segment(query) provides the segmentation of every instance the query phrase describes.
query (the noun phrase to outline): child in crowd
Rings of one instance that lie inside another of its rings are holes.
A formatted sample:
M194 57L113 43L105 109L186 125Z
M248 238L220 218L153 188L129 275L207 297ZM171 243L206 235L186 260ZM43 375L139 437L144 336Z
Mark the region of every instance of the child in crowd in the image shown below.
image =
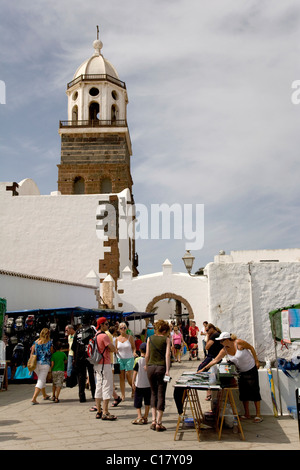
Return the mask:
M52 380L53 384L52 389L52 395L51 400L55 402L55 403L59 403L59 397L62 386L63 388L64 376L65 366L68 360L66 354L62 350L62 345L59 341L56 345L56 351L52 354L51 359Z
M189 359L191 362L192 358L198 357L197 358L197 360L200 360L198 354L198 344L196 343L191 343L189 346Z
M133 373L132 388L134 392L134 406L137 410L137 418L131 422L133 424L140 424L140 425L148 423L148 416L150 408L151 390L150 385L145 367L145 363L146 343L142 343L140 346L140 350L141 356L137 361L134 367ZM144 398L145 412L143 417L142 415L142 404Z
M141 345L143 341L141 340L141 336L139 335L135 335L135 342L136 352L140 357L140 345Z

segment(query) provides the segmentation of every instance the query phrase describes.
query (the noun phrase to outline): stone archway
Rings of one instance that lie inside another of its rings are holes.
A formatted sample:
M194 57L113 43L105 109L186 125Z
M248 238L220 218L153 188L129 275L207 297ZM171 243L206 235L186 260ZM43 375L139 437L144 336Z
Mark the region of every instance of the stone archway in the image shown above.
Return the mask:
M187 300L180 296L176 294L172 293L164 293L153 298L151 302L149 302L145 310L145 312L150 313L154 307L156 303L160 301L161 300L171 298L179 301L183 304L184 304L188 311L189 315L189 320L194 319L194 313L190 304Z

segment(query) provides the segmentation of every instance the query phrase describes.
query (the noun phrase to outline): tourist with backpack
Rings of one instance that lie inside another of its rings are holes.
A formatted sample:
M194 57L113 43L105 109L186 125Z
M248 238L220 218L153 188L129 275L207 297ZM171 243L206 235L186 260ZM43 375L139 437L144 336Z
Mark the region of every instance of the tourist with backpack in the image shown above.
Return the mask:
M96 419L99 419L113 421L117 419L117 417L109 413L108 408L109 402L113 395L113 378L111 356L110 352L116 352L115 346L114 346L106 332L109 328L109 323L106 317L100 317L97 321L97 328L98 332L96 336L96 343L98 348L98 352L102 355L100 362L93 367L96 373L96 382L95 401L97 409Z
M77 329L73 339L72 348L74 355L73 366L76 372L77 376L79 392L79 402L86 402L85 388L86 386L87 372L89 377L89 383L91 391L92 397L93 399L95 396L95 383L94 368L92 364L87 360L86 353L86 348L88 344L90 339L94 337L96 331L94 327L90 325L90 315L83 315L82 320L82 325Z

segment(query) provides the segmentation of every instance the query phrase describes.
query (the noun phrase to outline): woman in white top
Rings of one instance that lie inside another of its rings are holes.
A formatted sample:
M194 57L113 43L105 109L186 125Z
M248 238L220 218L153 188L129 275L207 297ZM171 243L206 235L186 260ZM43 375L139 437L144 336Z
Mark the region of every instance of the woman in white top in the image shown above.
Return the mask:
M238 380L240 399L243 403L245 411L245 415L240 418L244 419L249 419L251 418L249 410L249 401L254 401L256 412L254 422L258 423L262 421L262 418L260 414L260 403L261 399L258 376L259 362L254 348L248 343L227 332L223 332L216 340L221 342L223 348L217 356L203 368L200 372L208 369L222 360L226 355L230 362L234 363L239 373Z
M134 359L136 356L136 351L134 339L132 336L126 333L127 327L126 323L121 323L119 326L120 335L116 338L117 360L120 365L120 385L122 402L125 398L125 372L126 374L126 378L131 388L132 386L132 379L133 375Z

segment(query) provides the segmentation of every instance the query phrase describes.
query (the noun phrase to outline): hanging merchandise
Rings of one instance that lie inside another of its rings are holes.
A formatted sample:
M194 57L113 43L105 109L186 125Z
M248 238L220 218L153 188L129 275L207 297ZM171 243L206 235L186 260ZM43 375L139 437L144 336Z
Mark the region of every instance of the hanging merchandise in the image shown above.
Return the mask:
M10 339L10 343L13 347L14 346L18 343L18 337L14 335L15 336L11 336Z
M11 336L14 332L14 318L11 317L7 319L5 327L5 332L7 336Z
M12 354L12 361L15 365L19 366L23 364L24 356L24 347L23 343L19 342L14 348Z
M20 332L24 330L24 323L23 318L24 317L20 316L16 319L15 326L15 328L17 332Z
M25 324L27 329L33 329L35 325L35 316L33 315L28 315L26 319Z

